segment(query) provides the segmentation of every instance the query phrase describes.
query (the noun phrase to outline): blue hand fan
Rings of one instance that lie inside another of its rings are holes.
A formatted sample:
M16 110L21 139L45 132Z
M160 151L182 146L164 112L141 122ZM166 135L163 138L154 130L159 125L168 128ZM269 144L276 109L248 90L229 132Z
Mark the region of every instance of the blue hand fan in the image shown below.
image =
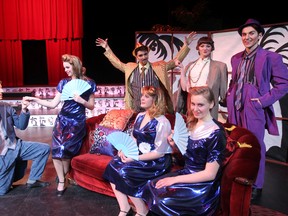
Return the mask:
M76 94L80 95L92 87L85 81L81 79L73 79L66 84L65 84L61 94L61 100L63 101L68 100L72 100L74 94Z
M122 151L126 157L133 158L134 160L138 160L138 157L139 153L137 144L133 138L129 135L128 134L121 131L117 131L109 134L106 138L118 151L121 150L123 150Z
M172 137L174 141L183 156L186 153L188 141L188 137L189 135L188 130L186 126L186 124L183 118L180 113L176 112L175 116L176 114L174 129L174 133Z

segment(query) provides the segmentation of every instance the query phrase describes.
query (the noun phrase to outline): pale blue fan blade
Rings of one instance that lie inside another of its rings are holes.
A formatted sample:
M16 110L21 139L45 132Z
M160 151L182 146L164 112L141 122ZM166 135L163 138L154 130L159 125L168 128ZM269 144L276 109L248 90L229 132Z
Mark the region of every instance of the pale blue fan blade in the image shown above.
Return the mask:
M138 160L138 155L139 153L137 144L133 138L129 135L128 134L121 131L117 131L117 132L110 133L106 138L118 151L121 150L122 150L125 156L128 157Z
M123 147L120 143L122 142L119 142L117 135L117 133L116 135L114 131L113 133L111 133L108 135L107 135L106 139L118 150L123 150L120 148L124 148Z
M180 113L176 112L175 116L176 114L174 129L174 133L172 137L174 141L183 156L186 153L188 141L188 137L189 135L188 130L186 126L186 124L183 118Z
M72 99L74 94L76 94L80 95L92 87L86 81L79 79L72 79L72 80L68 82L68 83L64 85L61 95L61 99L62 101L66 100L70 100Z
M139 156L139 155L138 151L137 153L132 153L134 154L130 153L124 154L127 156L125 157L131 158L135 160L138 160Z

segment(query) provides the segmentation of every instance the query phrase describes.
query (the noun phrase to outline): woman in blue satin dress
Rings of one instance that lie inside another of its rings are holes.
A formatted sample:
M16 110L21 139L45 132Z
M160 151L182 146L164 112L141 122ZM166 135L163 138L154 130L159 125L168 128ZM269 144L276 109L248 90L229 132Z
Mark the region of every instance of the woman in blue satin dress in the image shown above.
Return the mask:
M56 108L61 101L61 96L64 86L72 80L80 79L85 81L92 87L80 95L74 93L73 98L64 101L63 105L55 121L52 138L52 156L53 162L58 178L58 184L56 192L57 196L62 196L66 189L66 175L69 171L71 158L77 155L81 147L83 138L86 133L86 129L85 125L86 119L86 108L93 110L94 108L94 94L96 91L96 83L84 75L86 70L82 65L82 61L77 56L66 54L62 55L63 67L69 78L62 79L57 86L57 91L55 97L49 101L34 97L26 97L27 100L34 101L43 106L50 108Z
M221 124L211 117L210 111L214 105L214 95L210 88L206 86L194 87L189 89L190 97L190 104L187 116L187 123L189 134L187 149L184 155L185 164L183 169L175 172L170 173L148 182L143 191L142 197L146 202L151 212L157 215L171 215L175 216L178 215L203 216L214 215L219 205L220 189L221 165L226 144L226 138L225 131ZM171 134L168 139L172 146L175 144Z
M146 205L141 198L141 193L142 187L146 184L148 180L152 179L164 174L170 170L171 166L171 155L172 149L168 142L167 138L171 132L171 125L168 119L164 115L167 110L167 106L165 105L164 92L159 88L148 86L144 86L141 91L141 107L145 109L145 111L138 114L135 120L133 131L133 136L136 140L139 152L138 160L126 157L121 150L118 152L118 156L114 157L108 165L104 173L103 177L110 182L118 202L120 209L119 216L123 216L132 214L132 210L128 201L128 197L133 203L137 211L136 216L146 215L148 212Z

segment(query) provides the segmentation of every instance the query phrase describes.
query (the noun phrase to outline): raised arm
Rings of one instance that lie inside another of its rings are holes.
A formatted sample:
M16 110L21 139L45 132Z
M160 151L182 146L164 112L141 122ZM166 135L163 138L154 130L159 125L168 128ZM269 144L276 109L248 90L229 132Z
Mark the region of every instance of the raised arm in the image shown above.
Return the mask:
M182 63L179 65L179 66L181 74L180 77L180 84L183 91L187 91L188 93L188 88L189 88L187 80L188 79L186 75L186 67L184 70L184 67Z
M197 33L194 31L190 32L187 37L186 35L183 44L183 45L177 54L174 59L167 64L167 70L170 70L178 66L175 61L176 59L181 62L183 61L188 54L190 50L189 46L192 41L196 39Z
M187 36L186 35L184 41L184 45L185 45L189 46L192 41L196 39L197 33L198 32L193 31Z
M105 40L101 38L97 38L95 42L96 46L100 46L104 48L105 50L106 51L110 49L109 45L108 44L108 38L105 39Z
M43 106L50 108L54 108L60 103L61 93L59 92L57 92L55 96L51 101L45 100L35 97L27 97L29 96L23 97L26 99L24 100L33 101Z
M95 42L96 46L100 46L104 48L105 50L104 54L115 68L116 68L122 72L125 73L125 66L126 64L122 62L121 61L113 52L111 48L109 47L108 42L108 38L105 39L105 40L101 38L97 38Z

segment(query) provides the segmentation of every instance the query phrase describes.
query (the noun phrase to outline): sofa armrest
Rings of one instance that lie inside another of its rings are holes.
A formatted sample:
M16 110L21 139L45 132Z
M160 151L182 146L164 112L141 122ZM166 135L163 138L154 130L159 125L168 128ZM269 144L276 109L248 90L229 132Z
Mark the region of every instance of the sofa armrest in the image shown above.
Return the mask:
M256 137L247 129L238 127L234 125L224 124L227 134L226 156L224 162L222 177L221 182L221 200L220 209L221 215L246 216L250 215L250 205L252 190L252 186L256 178L259 167L259 163L261 155L260 152L260 145Z
M242 177L236 177L234 180L236 183L241 184L245 186L252 186L253 184L253 180L250 180L246 178Z
M249 216L250 214L250 204L252 191L252 187L253 181L240 177L235 178L235 179L232 184L230 200L230 215L237 216Z
M86 127L87 131L89 130L93 130L95 129L95 125L96 123L99 124L103 119L106 114L99 114L101 115L91 117L86 119Z

